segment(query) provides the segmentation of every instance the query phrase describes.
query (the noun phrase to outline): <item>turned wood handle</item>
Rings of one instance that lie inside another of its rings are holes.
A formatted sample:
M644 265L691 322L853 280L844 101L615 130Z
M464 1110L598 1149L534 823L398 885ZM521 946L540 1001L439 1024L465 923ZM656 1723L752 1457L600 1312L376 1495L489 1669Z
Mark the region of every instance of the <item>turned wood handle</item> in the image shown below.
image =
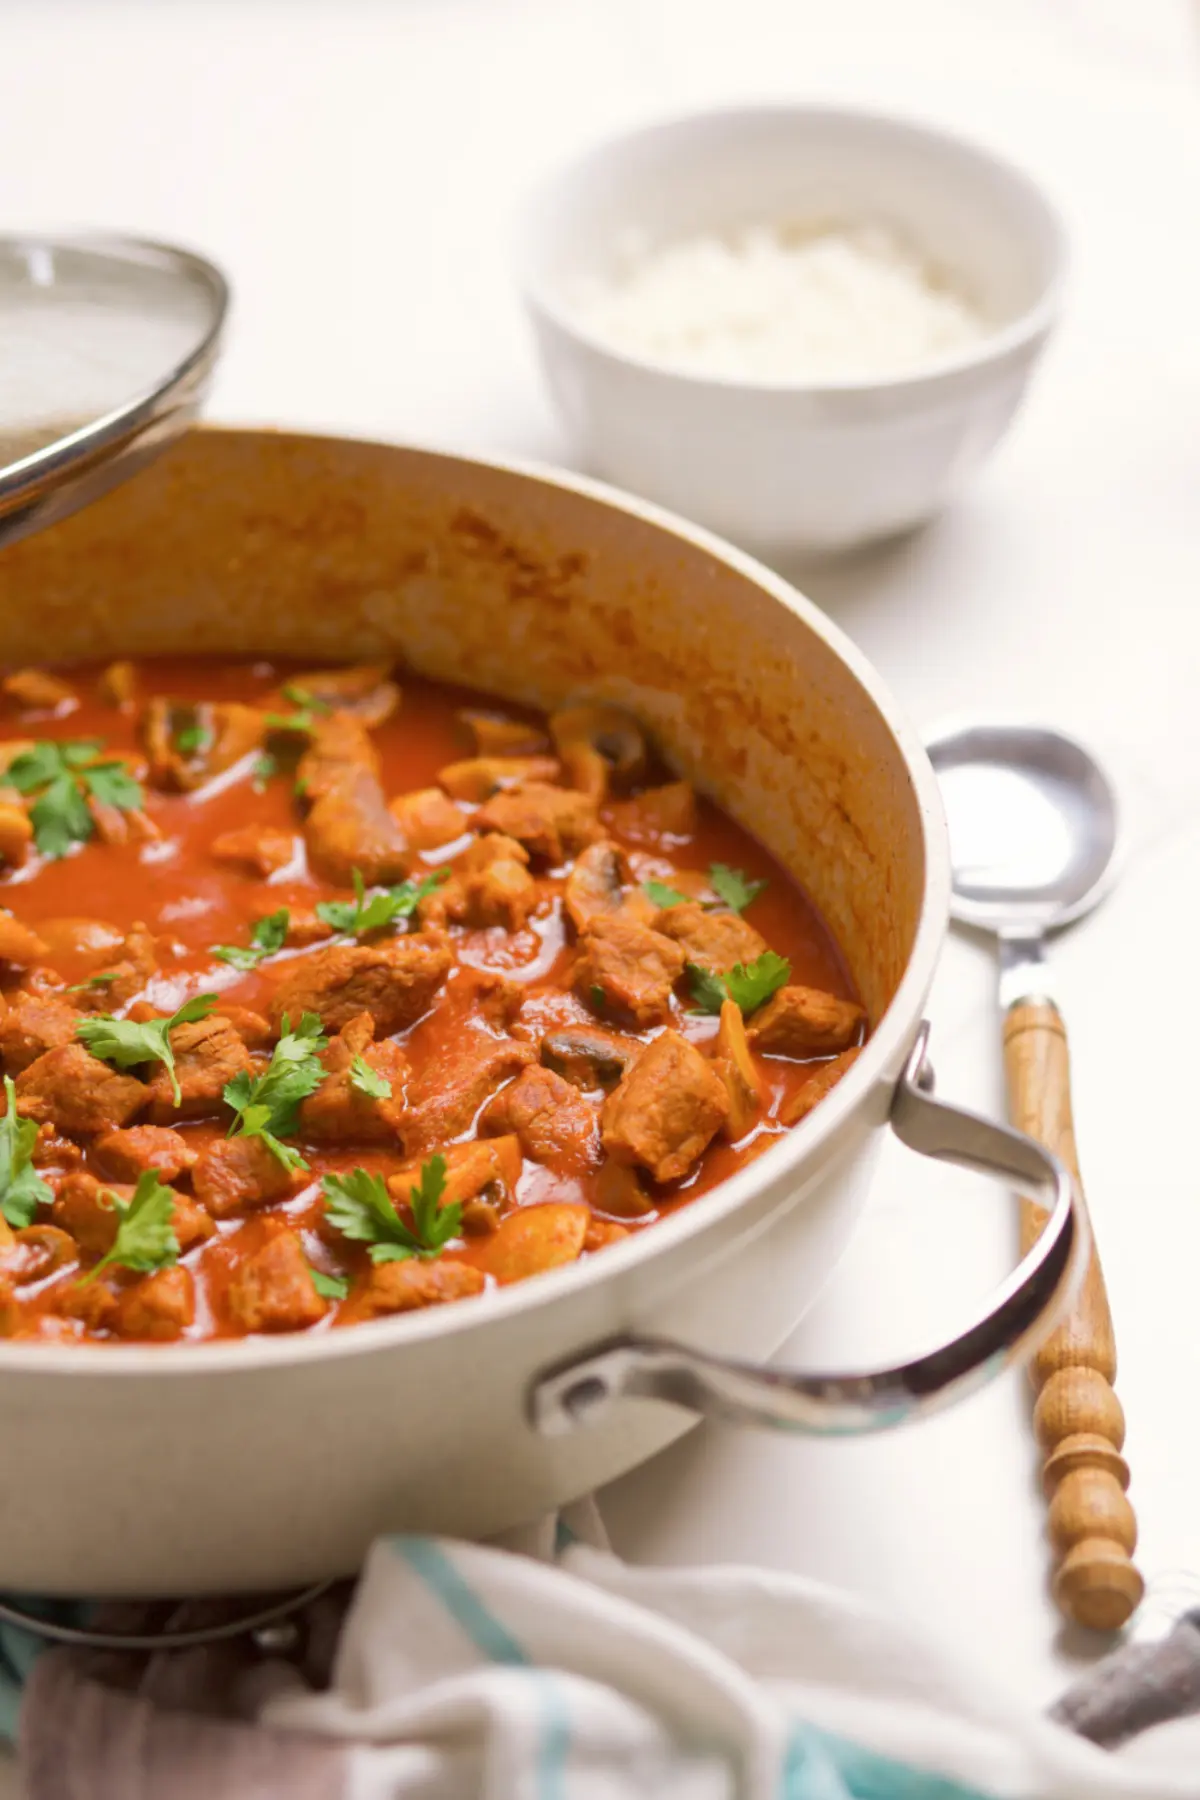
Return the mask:
M1048 1531L1057 1562L1052 1591L1062 1613L1076 1623L1096 1630L1114 1630L1124 1625L1142 1598L1143 1580L1130 1558L1137 1541L1136 1518L1126 1494L1130 1473L1123 1457L1124 1415L1112 1385L1117 1370L1114 1334L1102 1272L1094 1244L1085 1282L1069 1317L1044 1344L1030 1366L1037 1396L1034 1414L1035 1433L1045 1456L1042 1480L1049 1503ZM1035 1000L1012 1006L1004 1020L1004 1045L1010 1116L1013 1124L1056 1153L1071 1170L1082 1198L1071 1103L1068 1047L1063 1019L1051 1001ZM1020 1200L1022 1253L1038 1239L1047 1215L1035 1202Z

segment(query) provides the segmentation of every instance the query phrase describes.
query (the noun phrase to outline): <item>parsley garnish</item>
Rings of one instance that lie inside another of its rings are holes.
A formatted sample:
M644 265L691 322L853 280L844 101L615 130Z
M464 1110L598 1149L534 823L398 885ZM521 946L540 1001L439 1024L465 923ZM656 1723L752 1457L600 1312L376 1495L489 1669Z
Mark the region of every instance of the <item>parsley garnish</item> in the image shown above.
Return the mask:
M278 760L274 755L264 752L258 756L252 767L253 788L257 792L262 792L266 784L278 771L279 765Z
M435 1257L460 1230L462 1203L439 1204L446 1185L446 1160L438 1153L422 1165L419 1184L409 1189L414 1228L410 1229L399 1217L382 1178L358 1167L346 1176L328 1175L323 1180L326 1217L345 1237L369 1244L373 1263Z
M133 1194L127 1203L107 1189L120 1221L112 1248L81 1281L91 1281L107 1266L116 1264L138 1273L151 1273L175 1265L180 1250L173 1226L174 1191L160 1181L156 1171L146 1169L139 1177Z
M326 1075L317 1054L326 1044L318 1015L306 1012L293 1033L286 1013L282 1018L282 1034L266 1070L254 1080L245 1070L224 1086L223 1098L237 1116L227 1135L260 1136L275 1157L289 1170L303 1170L309 1166L299 1153L279 1140L294 1129L300 1102L314 1092Z
M709 870L710 885L729 909L740 914L754 901L767 885L766 880L750 880L740 871L719 863L714 863Z
M79 1021L75 1034L97 1058L119 1068L132 1068L149 1062L161 1062L168 1070L174 1104L179 1105L181 1096L169 1034L178 1025L199 1020L211 1013L217 1002L217 995L211 993L193 997L169 1017L140 1023L104 1015Z
M606 1006L607 998L605 989L598 984L592 984L589 989L589 995L593 1008L598 1012L603 1012Z
M311 734L315 723L316 713L312 707L300 708L290 714L283 714L271 712L264 715L266 725L271 729L276 731L300 734Z
M366 1062L363 1056L360 1054L355 1056L351 1064L349 1077L351 1086L364 1096L375 1099L391 1098L392 1086L389 1080L381 1075Z
M282 685L281 691L284 697L295 706L318 715L329 715L334 709L328 702L313 694L309 689L295 682L288 682Z
M376 890L368 899L360 870L354 867L352 874L355 901L326 901L317 903L315 910L318 917L336 931L358 936L383 929L397 920L410 917L421 900L448 879L448 869L438 869L416 882L408 881L394 887Z
M80 740L67 742L41 741L12 760L5 779L22 794L35 796L29 815L39 853L53 859L64 857L73 843L89 841L95 828L85 795L90 794L98 801L127 811L142 807L144 797L142 787L129 773L125 764L118 758L98 759L102 746L98 740Z
M8 1109L0 1122L0 1213L9 1226L18 1230L29 1226L35 1217L38 1205L53 1200L52 1190L37 1174L32 1165L32 1151L38 1135L38 1127L35 1121L21 1118L17 1113L15 1088L11 1078L5 1076L3 1084Z
M85 981L68 987L64 991L68 993L84 992L99 987L110 985L119 979L118 972L114 970L94 974Z
M329 1275L310 1266L309 1271L314 1288L320 1297L331 1300L342 1300L349 1294L350 1283L346 1278Z
M244 972L254 968L267 956L277 953L284 945L289 925L289 910L282 908L256 922L251 934L251 944L245 947L222 945L214 946L210 954Z
M701 1013L718 1014L725 999L732 998L745 1015L756 1010L790 979L791 964L769 949L748 965L737 963L724 978L689 962L686 966L690 989Z
M213 733L209 728L201 724L197 723L178 730L175 734L174 742L177 749L182 755L191 756L207 750L213 741Z
M652 879L643 883L643 890L655 905L664 909L687 903L688 896L666 884Z

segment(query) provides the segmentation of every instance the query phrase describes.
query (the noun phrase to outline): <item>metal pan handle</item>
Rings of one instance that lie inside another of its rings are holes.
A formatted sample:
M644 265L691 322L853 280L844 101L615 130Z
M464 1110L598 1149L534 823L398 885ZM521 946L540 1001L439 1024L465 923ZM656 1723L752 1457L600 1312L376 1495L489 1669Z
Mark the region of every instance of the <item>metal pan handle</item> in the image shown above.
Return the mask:
M917 1153L1001 1179L1047 1207L1047 1222L1037 1242L993 1298L984 1313L954 1339L906 1364L858 1373L800 1374L717 1358L669 1341L637 1336L618 1337L541 1373L530 1386L527 1401L531 1423L544 1434L562 1434L592 1422L615 1401L626 1396L666 1401L714 1419L818 1436L866 1433L908 1423L967 1395L1010 1365L1028 1359L1069 1306L1082 1279L1090 1252L1088 1228L1067 1170L1055 1155L1024 1134L933 1098L933 1074L926 1058L927 1024L923 1023L893 1097L890 1122L898 1137Z

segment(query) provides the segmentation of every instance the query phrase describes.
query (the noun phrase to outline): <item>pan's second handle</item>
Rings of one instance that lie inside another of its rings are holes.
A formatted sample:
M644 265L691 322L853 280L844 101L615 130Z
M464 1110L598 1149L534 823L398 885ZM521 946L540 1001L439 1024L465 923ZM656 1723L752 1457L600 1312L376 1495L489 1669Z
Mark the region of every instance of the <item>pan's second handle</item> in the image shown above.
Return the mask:
M1030 1370L1038 1394L1034 1417L1036 1435L1044 1454L1043 1481L1049 1504L1048 1530L1058 1563L1053 1585L1056 1602L1067 1617L1091 1629L1112 1630L1124 1625L1141 1600L1144 1581L1130 1558L1137 1542L1136 1518L1126 1494L1130 1473L1122 1454L1125 1417L1112 1385L1117 1368L1114 1335L1102 1272L1094 1244L1087 1274L1073 1309L1033 1357ZM1071 1104L1069 1056L1063 1018L1050 1000L1028 1000L1011 1007L1004 1020L1004 1049L1012 1124L1055 1153L1073 1174L1082 1200ZM1021 1246L1024 1253L1036 1242L1046 1222L1046 1209L1031 1201L1021 1200Z

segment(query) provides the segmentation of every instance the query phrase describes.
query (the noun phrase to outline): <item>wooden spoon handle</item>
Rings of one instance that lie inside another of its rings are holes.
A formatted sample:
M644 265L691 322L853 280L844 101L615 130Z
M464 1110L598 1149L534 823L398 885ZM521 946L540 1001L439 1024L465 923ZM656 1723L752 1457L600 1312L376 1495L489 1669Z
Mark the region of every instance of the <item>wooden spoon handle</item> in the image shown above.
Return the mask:
M1123 1411L1112 1386L1116 1371L1114 1334L1102 1272L1094 1244L1088 1272L1072 1313L1041 1348L1030 1367L1037 1394L1034 1416L1035 1433L1045 1455L1043 1483L1049 1503L1048 1530L1058 1564L1052 1585L1057 1604L1066 1617L1093 1630L1114 1630L1124 1625L1142 1598L1143 1580L1130 1558L1137 1541L1136 1518L1126 1494L1130 1473L1121 1453L1125 1431ZM1051 1001L1037 1000L1016 1004L1005 1016L1003 1037L1011 1122L1057 1154L1072 1172L1082 1198L1071 1103L1069 1055L1063 1019ZM1042 1231L1046 1214L1038 1204L1021 1199L1021 1252L1030 1248Z

